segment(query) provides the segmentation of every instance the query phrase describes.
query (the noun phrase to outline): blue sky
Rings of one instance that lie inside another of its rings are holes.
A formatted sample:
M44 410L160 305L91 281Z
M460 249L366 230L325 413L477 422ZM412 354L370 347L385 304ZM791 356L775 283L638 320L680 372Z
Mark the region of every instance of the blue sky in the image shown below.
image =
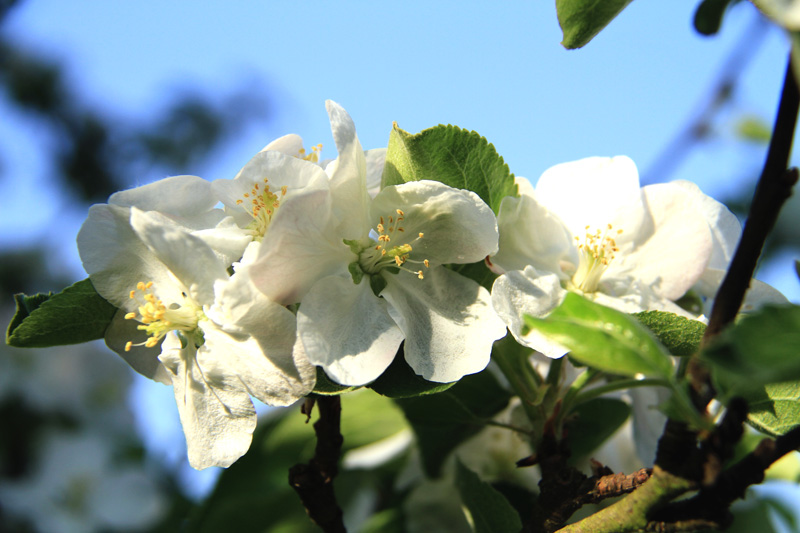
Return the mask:
M515 174L535 180L550 165L594 155L629 155L645 173L662 149L704 102L726 55L755 17L755 10L746 2L732 10L719 36L708 38L697 35L690 24L696 2L635 2L584 50L563 50L553 0L516 2L422 1L244 1L216 3L183 0L122 2L66 2L55 0L28 0L8 18L5 30L21 43L62 60L81 94L121 120L158 111L171 91L196 87L205 92L228 92L244 83L265 95L274 112L269 123L256 128L243 128L240 137L209 166L188 171L210 179L233 176L246 161L275 136L298 132L309 144L324 143L323 157L336 156L323 103L327 99L337 100L353 115L364 148L385 146L393 120L411 133L444 122L475 130L492 142ZM77 279L84 278L73 242L86 211L69 209L69 199L57 197L37 156L44 141L37 130L0 101L0 137L5 172L0 182L0 247L40 238L52 243ZM714 197L759 171L765 147L739 144L731 131L736 117L748 113L773 121L789 43L779 31L771 29L737 89L732 108L715 124L716 138L695 152L668 178L693 180ZM797 302L800 292L787 257L764 272L763 279L779 286ZM169 391L147 382L139 395L140 409L159 409L159 402L172 402ZM169 421L152 432L175 438ZM164 177L143 174L141 184ZM172 456L180 457L184 450L179 445Z

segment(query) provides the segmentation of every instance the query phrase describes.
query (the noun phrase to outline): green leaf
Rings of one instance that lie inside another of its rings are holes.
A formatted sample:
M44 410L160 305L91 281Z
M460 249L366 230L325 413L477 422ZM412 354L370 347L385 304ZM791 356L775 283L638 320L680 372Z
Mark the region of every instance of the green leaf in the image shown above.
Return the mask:
M462 442L482 429L486 421L506 407L511 396L509 392L502 388L492 374L488 370L483 372L465 377L449 390L434 395L396 400L397 405L401 408L416 434L424 468L427 474L432 477L438 476L443 462L452 450Z
M614 374L633 376L640 374L655 377L670 378L673 372L672 363L666 351L636 319L619 311L594 303L570 291L562 303L547 317L540 319L529 316L524 317L526 326L547 336L553 341L570 350L571 357L590 367Z
M772 305L745 316L729 327L700 353L701 359L713 367L718 379L729 394L737 394L749 388L757 388L764 384L800 380L800 306L794 305L776 306Z
M643 325L650 330L672 355L683 356L692 355L698 351L706 326L701 322L692 320L673 313L658 311L639 312L632 315Z
M456 462L456 484L463 503L470 513L475 533L518 533L522 528L522 523L517 512L502 494L486 483L459 461Z
M703 0L695 12L694 21L694 26L699 33L709 36L717 33L721 26L722 20L730 3L738 0Z
M750 409L747 422L760 431L773 436L782 435L800 425L800 381L770 384L760 388L747 390L741 395L748 403Z
M587 456L595 450L617 431L628 418L631 412L631 408L625 401L609 398L597 398L578 405L572 412L566 426L567 443L572 454L571 459L579 459Z
M17 310L7 330L6 343L18 347L46 347L82 343L102 338L117 309L97 294L89 279L85 279L76 283L57 294L38 294L34 296L16 295Z
M430 382L415 373L405 360L402 344L393 361L379 378L367 386L382 395L392 398L407 398L438 393L447 390L457 382L446 383Z
M382 179L383 187L421 180L432 180L441 182L455 188L471 190L477 194L497 213L503 197L518 194L514 179L502 157L498 155L493 145L474 131L469 131L450 125L440 125L413 135L394 125L390 136Z
M617 16L632 0L556 0L556 7L558 19L563 35L562 45L568 49L575 49L584 46Z

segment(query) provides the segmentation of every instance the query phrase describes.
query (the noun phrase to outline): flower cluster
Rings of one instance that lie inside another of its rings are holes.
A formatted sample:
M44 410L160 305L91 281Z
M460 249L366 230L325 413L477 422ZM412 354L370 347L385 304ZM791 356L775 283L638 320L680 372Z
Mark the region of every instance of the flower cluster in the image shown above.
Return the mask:
M283 137L266 146L233 178L209 182L194 176L178 176L112 195L107 204L93 206L78 236L79 253L96 291L120 310L106 332L106 343L143 375L173 386L193 467L228 466L248 450L256 422L251 396L271 405L288 405L313 391L319 366L331 380L345 386L367 385L382 375L401 350L409 367L427 381L449 383L486 368L493 343L509 330L520 343L555 358L567 351L536 332L523 333L523 316L547 316L570 290L621 311L663 310L695 317L703 310L688 311L677 302L689 292L708 299L719 282L740 229L732 214L689 183L673 183L640 188L635 165L627 158L592 158L556 166L543 173L535 190L519 179L520 196L503 198L498 217L476 193L426 179L380 188L386 149L363 151L350 117L337 103L327 102L338 158L320 162L320 145L307 152L296 134ZM449 266L484 262L499 275L491 292ZM778 297L762 284L755 286L761 297Z
M77 239L81 259L98 294L120 309L106 332L106 343L142 375L173 386L192 467L229 466L248 450L257 418L250 396L270 405L289 405L314 390L317 365L341 385L364 385L378 378L393 360L402 342L407 364L428 381L451 382L487 367L492 343L507 331L493 310L489 292L475 282L446 268L445 264L477 262L498 250L497 222L490 208L473 192L454 189L437 182L421 181L377 190L386 150L363 151L349 115L335 102L326 103L339 156L331 162L319 161L319 145L306 153L298 136L289 134L265 147L233 178L210 182L194 176L178 176L111 195L107 204L92 206Z

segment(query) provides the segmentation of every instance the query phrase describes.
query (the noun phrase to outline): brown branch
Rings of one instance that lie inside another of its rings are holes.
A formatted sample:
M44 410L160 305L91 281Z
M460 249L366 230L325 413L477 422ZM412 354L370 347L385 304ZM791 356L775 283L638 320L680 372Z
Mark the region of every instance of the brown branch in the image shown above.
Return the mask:
M786 71L779 107L767 156L740 241L727 273L718 291L703 340L704 345L732 322L739 310L754 273L765 240L774 225L781 207L790 196L792 188L797 180L797 170L787 170L800 103L800 94L792 68L790 58Z
M676 529L679 525L691 522L699 523L704 522L716 528L723 528L730 524L732 517L728 509L735 500L743 498L748 487L760 483L764 480L765 472L773 463L788 453L800 447L800 427L795 429L776 439L763 439L754 451L720 474L712 485L702 488L693 498L672 504L664 508L653 518L652 527L648 523L648 531L686 531L690 529Z
M752 279L767 236L774 226L781 208L791 195L792 189L798 179L797 169L787 169L800 103L800 93L792 68L791 56L787 65L779 106L765 163L754 194L753 201L740 240L725 277L717 292L702 343L706 345L734 320L741 307L746 292ZM695 355L689 362L687 369L698 409L703 410L714 395L708 370Z
M308 464L298 464L289 469L289 483L298 494L311 520L327 533L345 533L342 510L337 503L333 487L333 480L338 472L338 465L343 439L340 430L341 405L339 396L319 396L316 400L319 412L319 419L313 424L317 440L314 456ZM313 406L313 402L304 406L306 416L310 416L310 410Z
M584 505L598 503L606 499L623 495L632 492L650 478L653 469L642 469L631 474L626 475L621 473L604 475L599 477L595 476L586 479L581 486L582 492L571 499L560 503L545 522L546 530L551 532L560 529L573 514Z

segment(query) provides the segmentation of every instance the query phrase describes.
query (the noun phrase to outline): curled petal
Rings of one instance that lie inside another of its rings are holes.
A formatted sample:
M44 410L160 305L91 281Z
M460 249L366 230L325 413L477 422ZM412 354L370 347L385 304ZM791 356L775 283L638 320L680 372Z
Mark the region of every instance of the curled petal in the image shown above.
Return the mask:
M371 223L375 225L381 217L397 216L395 210L400 209L404 214L402 242L414 240L421 232L424 236L413 244L414 257L428 259L432 264L455 263L463 264L481 261L488 255L497 251L498 242L497 223L492 211L476 194L470 191L452 188L439 182L423 180L384 188L376 197L372 205Z
M357 136L354 123L348 113L336 102L329 100L325 104L329 115L333 137L339 154L336 160L326 167L334 200L333 208L342 238L351 240L363 238L365 229L369 227L366 218L369 212L370 198L367 191L367 165L365 155Z
M573 242L573 236L559 217L536 201L535 193L531 190L530 194L522 195L518 198L506 197L502 200L498 216L499 242L499 252L491 258L492 263L498 266L502 271L523 270L526 265L532 265L538 270L557 273L562 276L562 261L578 264L577 250Z
M533 266L528 266L523 270L516 270L505 273L494 281L492 292L492 302L495 310L519 343L534 349L551 358L560 358L569 351L533 329L527 335L523 335L524 314L539 318L545 317L560 304L566 294L560 283L559 277L554 273L539 273Z

